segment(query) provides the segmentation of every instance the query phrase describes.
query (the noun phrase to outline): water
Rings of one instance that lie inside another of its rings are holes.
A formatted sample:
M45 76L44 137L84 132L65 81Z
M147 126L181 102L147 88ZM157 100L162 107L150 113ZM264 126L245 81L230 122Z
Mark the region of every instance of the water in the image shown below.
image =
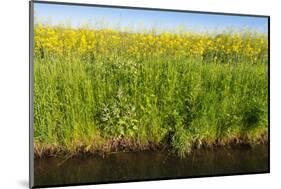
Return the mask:
M35 171L34 175L35 181L35 186L68 185L76 184L99 183L142 180L164 179L177 178L235 174L260 173L268 172L268 149L266 145L260 145L253 148L240 147L238 148L221 148L213 150L197 150L187 157L182 159L168 152L129 152L112 154L105 158L95 156L80 158L72 158L65 161L59 158L39 159L34 161Z

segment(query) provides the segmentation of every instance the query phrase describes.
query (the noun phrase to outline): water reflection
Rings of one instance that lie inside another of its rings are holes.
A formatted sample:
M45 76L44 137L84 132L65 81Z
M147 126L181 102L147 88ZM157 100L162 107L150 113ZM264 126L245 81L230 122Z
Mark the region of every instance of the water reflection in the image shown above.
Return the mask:
M105 158L97 157L72 158L62 163L62 159L55 158L35 160L34 164L35 172L35 186L43 186L69 184L88 183L98 183L120 181L140 180L161 179L167 178L205 176L230 174L253 173L268 172L268 149L266 145L261 145L253 148L232 148L230 149L222 148L214 150L196 150L189 156L183 159L167 152L133 152L112 154Z

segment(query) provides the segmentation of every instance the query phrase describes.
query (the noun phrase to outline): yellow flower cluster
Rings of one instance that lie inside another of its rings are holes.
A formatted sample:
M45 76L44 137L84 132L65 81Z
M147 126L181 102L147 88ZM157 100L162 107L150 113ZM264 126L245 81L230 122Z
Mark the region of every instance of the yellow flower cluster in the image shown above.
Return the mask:
M168 56L177 58L186 57L194 57L202 60L219 62L233 62L245 60L249 60L253 63L260 61L267 61L268 42L266 34L255 34L250 32L217 34L205 34L188 32L179 34L165 32L157 34L145 32L143 33L122 32L110 29L102 29L98 30L82 28L76 29L61 27L50 27L39 24L35 26L35 56L68 56L70 55L87 57L94 57L101 56L111 58L115 56L124 56L137 58L158 57Z

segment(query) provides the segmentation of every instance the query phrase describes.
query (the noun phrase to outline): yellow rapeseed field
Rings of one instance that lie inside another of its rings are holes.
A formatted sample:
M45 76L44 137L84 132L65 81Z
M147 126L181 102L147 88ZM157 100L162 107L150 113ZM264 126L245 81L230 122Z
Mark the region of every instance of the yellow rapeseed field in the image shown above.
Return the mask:
M159 33L153 32L135 33L125 32L109 29L93 30L85 28L83 29L75 29L60 27L50 27L40 24L35 27L35 54L39 56L43 56L43 52L47 54L63 56L73 54L81 56L88 56L101 54L109 58L117 54L120 56L126 56L136 58L167 56L176 57L195 57L203 60L207 60L213 62L225 62L230 63L247 59L251 63L257 62L258 60L267 61L267 51L268 44L267 35L248 32L239 33L237 32L230 32L222 34L208 34L187 32L173 33L165 32Z

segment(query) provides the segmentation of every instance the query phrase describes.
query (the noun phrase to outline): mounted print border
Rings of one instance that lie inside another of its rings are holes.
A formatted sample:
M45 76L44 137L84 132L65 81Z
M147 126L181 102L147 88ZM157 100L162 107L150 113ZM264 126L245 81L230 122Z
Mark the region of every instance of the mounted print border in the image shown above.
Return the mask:
M30 188L64 186L174 179L270 173L270 17L265 15L240 14L151 8L43 1L29 1L29 140L29 170ZM101 19L96 22L81 23L75 19L70 23L40 21L40 10L46 10L42 17L47 18L49 10L55 16L54 6L64 7L60 13L66 17L78 12L68 10L87 10L85 14L80 14L81 19L94 14ZM197 28L197 24L183 25L179 22L189 18L194 20L205 18L206 27ZM216 28L211 26L216 17L220 26L228 22L224 17L233 19L234 28ZM263 28L257 21L254 30L242 27L252 20L252 24L256 20L263 20ZM104 23L102 16L107 14L109 19L121 17L113 24ZM145 20L143 24L135 24L140 18ZM239 22L247 18L249 22ZM143 12L147 16L140 17ZM36 9L39 4L42 9ZM162 26L157 25L158 21Z

